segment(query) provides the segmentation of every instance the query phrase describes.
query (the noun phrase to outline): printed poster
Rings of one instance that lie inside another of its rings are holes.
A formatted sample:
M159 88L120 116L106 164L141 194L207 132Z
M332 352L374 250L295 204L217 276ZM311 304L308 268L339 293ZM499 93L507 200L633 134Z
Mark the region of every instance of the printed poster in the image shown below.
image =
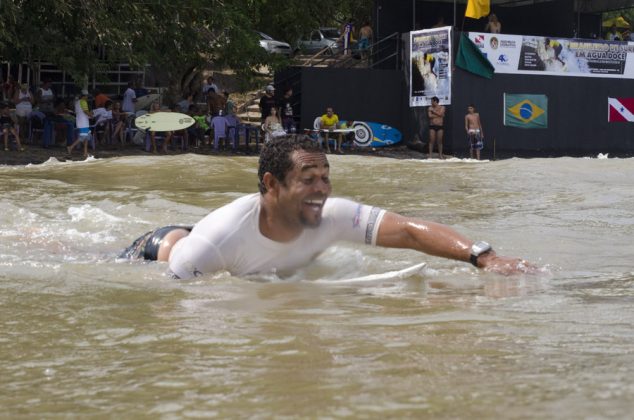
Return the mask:
M410 32L410 107L431 106L431 98L438 97L441 105L451 105L451 27L444 27Z

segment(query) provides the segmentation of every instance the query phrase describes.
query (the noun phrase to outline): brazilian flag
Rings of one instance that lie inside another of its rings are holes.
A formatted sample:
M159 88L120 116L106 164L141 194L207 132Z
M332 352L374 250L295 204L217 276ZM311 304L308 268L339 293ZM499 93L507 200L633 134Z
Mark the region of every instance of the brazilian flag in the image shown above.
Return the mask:
M504 125L507 126L522 128L531 128L544 129L548 127L547 113L548 105L548 99L546 95L523 94L508 94L504 93Z

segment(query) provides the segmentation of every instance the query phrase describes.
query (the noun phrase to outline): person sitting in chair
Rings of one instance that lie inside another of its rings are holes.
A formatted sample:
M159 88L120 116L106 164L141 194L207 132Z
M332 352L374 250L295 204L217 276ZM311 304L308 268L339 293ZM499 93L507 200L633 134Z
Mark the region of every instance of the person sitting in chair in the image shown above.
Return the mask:
M273 138L282 136L286 135L286 133L277 114L277 108L273 107L269 110L269 114L266 118L263 125L263 129L265 133L265 142L269 141Z
M320 130L322 130L326 148L327 152L330 153L329 138L331 134L334 130L338 128L339 118L337 114L335 114L332 107L327 107L326 114L322 115L320 122ZM335 148L335 152L342 153L341 145L343 140L343 137L341 133L337 133L336 138Z

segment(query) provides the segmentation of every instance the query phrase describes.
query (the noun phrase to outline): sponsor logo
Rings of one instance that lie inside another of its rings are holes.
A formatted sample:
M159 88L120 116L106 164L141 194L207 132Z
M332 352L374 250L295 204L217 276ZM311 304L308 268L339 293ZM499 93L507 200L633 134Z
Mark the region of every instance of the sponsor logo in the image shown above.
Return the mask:
M490 40L490 46L493 50L497 49L499 45L499 41L497 37L492 37Z
M484 44L485 38L484 40L484 35L476 35L474 39L474 43L479 47L482 48L484 48Z
M497 61L498 64L507 65L509 64L509 60L508 56L504 54L500 54Z

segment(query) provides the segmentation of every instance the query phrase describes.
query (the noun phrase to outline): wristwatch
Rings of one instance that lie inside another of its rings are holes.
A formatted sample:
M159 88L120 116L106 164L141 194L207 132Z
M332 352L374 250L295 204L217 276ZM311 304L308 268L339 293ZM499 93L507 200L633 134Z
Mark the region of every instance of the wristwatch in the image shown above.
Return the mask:
M482 241L476 241L471 247L470 262L476 267L478 267L478 257L483 254L490 252L493 249L489 243Z

